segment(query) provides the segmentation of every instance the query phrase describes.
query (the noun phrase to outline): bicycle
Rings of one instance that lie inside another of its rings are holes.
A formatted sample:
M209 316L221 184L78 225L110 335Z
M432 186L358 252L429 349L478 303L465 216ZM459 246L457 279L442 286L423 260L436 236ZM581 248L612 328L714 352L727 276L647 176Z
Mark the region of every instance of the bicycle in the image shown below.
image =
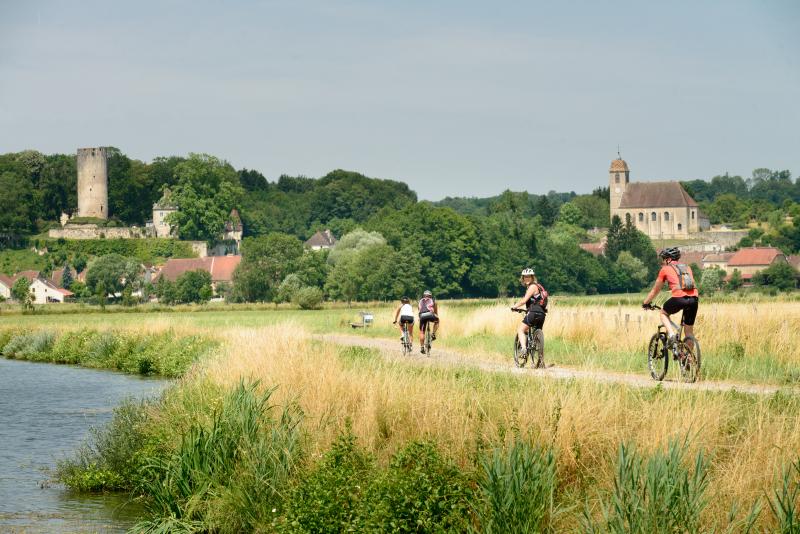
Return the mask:
M403 349L403 355L409 355L412 351L412 344L410 335L408 329L408 323L404 322L401 322L401 326L403 334L401 341L402 351ZM393 323L396 324L396 321Z
M432 335L430 326L426 323L425 328L424 336L424 340L423 347L424 345L425 354L430 358L431 351Z
M515 363L518 368L523 368L529 359L531 361L533 368L544 368L545 366L543 355L544 343L543 331L539 328L530 327L527 333L527 350L522 352L517 334L515 335L514 344L514 359ZM512 311L525 314L528 310L512 308Z
M667 331L663 324L659 325L657 331L651 338L648 345L648 367L653 380L662 381L667 372L669 363L669 354L671 350L673 359L679 362L681 377L682 381L690 383L697 381L700 376L701 364L701 352L699 343L695 337L691 335L684 336L684 326L683 317L679 326L669 319L670 323L677 332L675 342L669 347ZM661 310L660 306L650 305L645 309L656 310Z

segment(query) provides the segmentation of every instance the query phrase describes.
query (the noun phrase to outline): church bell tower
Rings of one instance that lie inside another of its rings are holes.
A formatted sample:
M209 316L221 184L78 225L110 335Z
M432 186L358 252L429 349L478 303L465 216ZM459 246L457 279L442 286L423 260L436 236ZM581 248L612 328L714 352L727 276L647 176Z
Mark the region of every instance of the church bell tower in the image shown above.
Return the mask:
M612 215L613 216L615 210L619 208L622 198L629 183L629 176L630 172L627 163L623 160L618 151L618 158L612 161L610 166L609 173L610 207Z

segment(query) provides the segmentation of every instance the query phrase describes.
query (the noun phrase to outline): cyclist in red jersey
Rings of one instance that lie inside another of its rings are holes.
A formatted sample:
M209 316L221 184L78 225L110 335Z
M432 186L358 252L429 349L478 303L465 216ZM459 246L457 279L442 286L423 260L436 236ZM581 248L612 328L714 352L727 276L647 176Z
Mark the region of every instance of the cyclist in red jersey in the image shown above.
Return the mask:
M699 295L691 268L687 265L678 262L682 254L678 248L673 247L661 251L659 255L662 260L662 267L658 274L656 282L644 301L643 307L648 307L653 299L661 290L665 281L667 282L671 292L671 297L663 304L661 314L661 321L669 334L670 340L674 339L676 334L669 320L669 316L682 310L686 335L693 335L693 329L698 309Z

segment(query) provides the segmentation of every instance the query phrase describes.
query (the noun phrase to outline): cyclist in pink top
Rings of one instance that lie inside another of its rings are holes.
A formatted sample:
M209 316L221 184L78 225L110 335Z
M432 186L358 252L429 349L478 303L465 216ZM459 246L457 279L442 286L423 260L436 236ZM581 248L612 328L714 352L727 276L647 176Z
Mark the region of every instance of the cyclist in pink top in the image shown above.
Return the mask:
M671 297L663 304L661 314L661 321L669 334L670 340L674 340L676 334L669 320L669 316L679 311L683 311L683 321L687 335L693 335L693 328L698 310L699 295L691 268L687 264L677 263L682 254L678 248L672 247L661 251L659 255L662 260L662 267L658 274L656 282L644 301L643 307L647 308L653 299L661 290L666 280L671 292Z

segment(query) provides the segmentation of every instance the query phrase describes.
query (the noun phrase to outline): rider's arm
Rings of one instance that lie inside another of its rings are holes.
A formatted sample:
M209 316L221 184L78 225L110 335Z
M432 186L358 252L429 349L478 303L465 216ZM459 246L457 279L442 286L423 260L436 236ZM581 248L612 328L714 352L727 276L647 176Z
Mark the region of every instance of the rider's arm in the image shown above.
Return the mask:
M661 290L663 286L663 280L659 277L656 281L653 287L642 304L649 305L653 299Z
M398 306L395 311L394 318L394 322L396 323L398 319L399 314L402 306Z
M515 308L519 308L523 306L534 296L539 292L538 288L535 284L531 284L528 288L523 298L518 302L511 307Z

